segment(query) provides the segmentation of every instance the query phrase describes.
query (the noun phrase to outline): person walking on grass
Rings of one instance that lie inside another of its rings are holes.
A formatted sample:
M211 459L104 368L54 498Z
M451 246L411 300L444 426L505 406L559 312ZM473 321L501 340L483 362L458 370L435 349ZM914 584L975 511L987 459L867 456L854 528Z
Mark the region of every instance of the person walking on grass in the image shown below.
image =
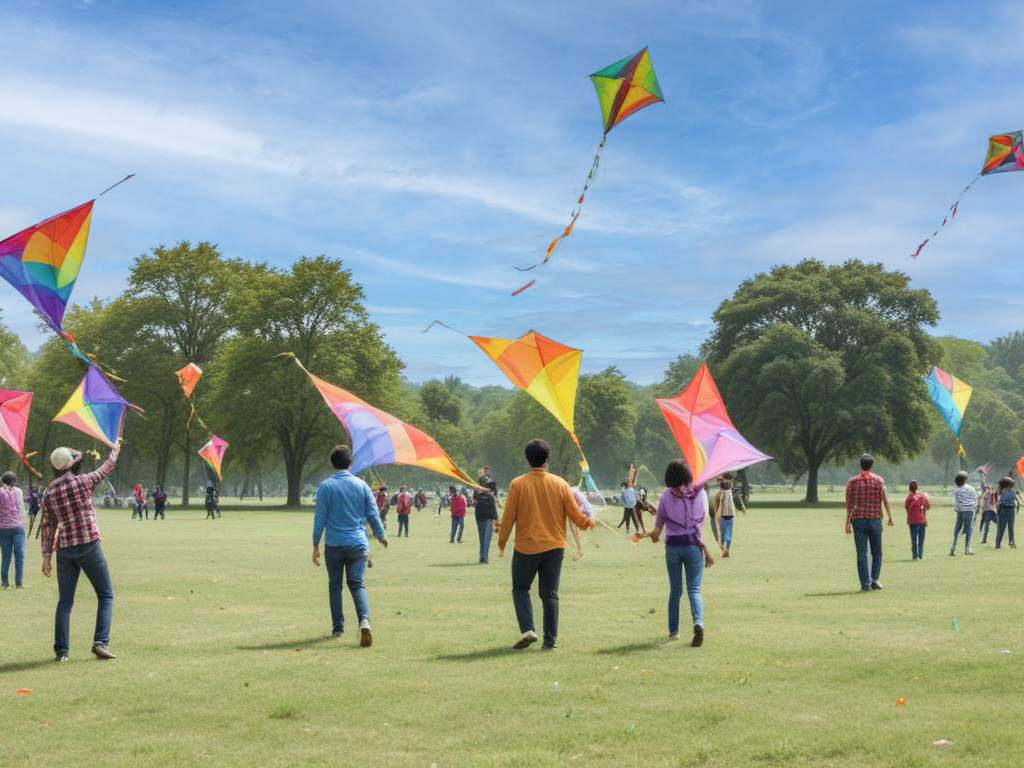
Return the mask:
M982 535L981 544L987 543L987 537L989 533L991 523L997 520L997 510L1001 488L997 489L983 481L981 492L981 513L979 517L979 531Z
M455 486L450 486L449 491L451 499L450 504L451 524L450 543L462 543L462 537L467 504L465 497L456 492Z
M336 472L317 487L313 531L312 561L318 568L320 564L320 539L325 538L325 556L329 591L329 601L332 623L332 637L342 637L344 630L344 619L342 607L342 581L346 581L354 603L360 628L360 645L367 648L372 644L369 603L364 577L369 553L369 540L366 530L367 522L371 526L375 537L387 549L388 543L373 493L365 482L348 471L353 459L351 447L339 444L331 451L330 462Z
M950 551L950 556L955 556L955 551L959 534L962 530L964 534L964 553L969 556L974 554L971 548L971 540L974 518L979 506L978 492L968 483L968 472L960 470L955 477L955 488L953 494L954 508L956 519L952 545Z
M12 557L15 565L15 586L19 589L23 588L24 561L26 536L22 514L24 503L22 490L15 484L17 478L13 472L5 472L0 478L0 549L2 560L0 564L0 583L5 590L10 587L9 574Z
M731 480L729 476L724 476L718 480L719 490L716 494L713 506L713 519L717 522L718 540L723 558L730 557L730 552L732 537L735 512L731 487Z
M167 495L164 491L161 485L157 484L152 494L154 502L154 521L158 519L165 519L165 510Z
M206 513L206 519L216 519L220 517L219 502L219 495L216 487L211 484L206 487L205 505Z
M497 531L498 525L497 502L497 483L486 474L478 479L479 488L474 492L474 505L480 545L479 563L486 565L489 561L489 549L493 533Z
M393 499L398 522L398 531L397 536L401 537L404 528L406 538L409 538L409 519L412 508L412 497L407 491L406 487L403 485Z
M40 509L40 491L36 486L32 486L30 477L30 485L28 499L28 510L29 520L28 537L31 537L32 532L35 521Z
M546 471L551 448L544 440L534 439L527 444L524 453L531 470L510 482L499 530L498 548L501 557L514 526L515 534L512 562L512 595L521 637L513 646L516 650L526 648L537 640L530 591L535 577L539 577L539 592L543 608L543 650L554 650L557 646L558 614L558 588L566 540L566 521L571 520L583 530L596 526L594 519L586 517L574 499L570 486L565 480Z
M693 624L692 648L703 645L705 626L701 585L704 566L710 567L714 562L702 540L701 534L704 520L708 513L708 499L704 487L692 485L693 479L692 472L685 460L677 459L668 464L665 474L666 490L660 498L654 529L636 538L651 538L652 543L657 543L664 529L666 533L665 554L670 589L668 605L668 619L669 641L679 640L680 605L683 589L683 571Z
M887 516L887 525L892 526L893 522L884 481L881 477L871 472L874 460L870 454L864 453L860 459L861 472L847 481L846 488L846 533L854 535L857 569L862 591L881 590L880 574L882 563L882 509L884 505ZM870 572L868 567L867 552L870 545L871 553Z
M621 486L620 501L623 507L623 517L617 527L620 528L625 524L627 535L629 532L629 528L631 521L635 532L640 529L637 523L635 510L637 502L637 493L635 487L626 481L622 481Z
M909 483L909 493L905 500L905 507L907 514L907 521L910 532L912 551L912 560L918 560L923 559L923 546L927 524L926 513L930 506L930 500L926 494L919 492L918 481L914 480Z
M1014 536L1014 526L1016 507L1020 499L1020 494L1014 490L1014 481L1009 477L1005 477L1000 480L999 485L1000 490L997 517L996 549L1000 549L1004 533L1008 532L1009 548L1016 548Z
M42 496L40 530L43 576L50 577L52 570L52 556L56 549L56 566L59 597L55 617L55 653L57 662L67 662L70 648L70 620L79 576L83 571L96 592L98 602L92 653L102 660L116 659L116 655L109 650L109 642L114 594L93 507L93 490L115 467L123 442L118 438L107 459L97 470L85 475L79 475L83 453L66 447L58 447L51 454L50 459L56 477L47 487Z

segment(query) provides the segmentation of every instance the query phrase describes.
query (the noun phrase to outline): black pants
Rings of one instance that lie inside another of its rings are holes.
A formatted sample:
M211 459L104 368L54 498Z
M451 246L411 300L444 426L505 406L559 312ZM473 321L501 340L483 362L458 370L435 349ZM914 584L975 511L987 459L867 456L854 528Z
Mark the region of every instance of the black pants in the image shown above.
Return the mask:
M636 519L634 508L625 507L622 520L617 527L621 528L624 523L628 534L630 522L633 523L634 530L639 531L639 526Z
M555 646L558 627L558 592L564 549L559 548L536 554L524 554L514 551L512 562L512 595L520 630L524 633L535 629L530 591L535 576L539 576L539 595L541 599L543 611L543 643L547 646Z
M401 537L404 528L406 539L409 535L409 514L397 514L398 524L398 530L397 537Z
M1014 531L1015 509L1011 508L1004 508L1000 507L997 518L996 548L1000 547L1005 532L1008 532L1009 544L1015 546Z

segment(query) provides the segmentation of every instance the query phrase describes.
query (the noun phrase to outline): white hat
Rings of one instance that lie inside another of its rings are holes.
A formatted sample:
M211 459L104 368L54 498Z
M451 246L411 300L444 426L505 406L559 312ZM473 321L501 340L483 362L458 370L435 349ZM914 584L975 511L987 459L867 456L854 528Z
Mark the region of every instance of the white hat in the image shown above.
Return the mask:
M70 468L82 458L82 453L66 447L58 447L51 453L50 460L52 465L57 471L62 472Z

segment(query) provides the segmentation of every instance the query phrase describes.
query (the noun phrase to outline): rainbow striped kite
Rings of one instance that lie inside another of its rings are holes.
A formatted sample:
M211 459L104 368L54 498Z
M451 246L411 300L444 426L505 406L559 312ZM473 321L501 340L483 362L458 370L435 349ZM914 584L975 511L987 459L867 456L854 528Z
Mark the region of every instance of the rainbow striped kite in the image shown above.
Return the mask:
M92 364L85 376L70 398L53 420L68 425L112 448L121 434L126 408L142 414L142 409L124 400L97 366Z
M220 482L222 479L222 466L223 458L229 443L215 435L212 435L210 440L198 451L198 454L216 475Z

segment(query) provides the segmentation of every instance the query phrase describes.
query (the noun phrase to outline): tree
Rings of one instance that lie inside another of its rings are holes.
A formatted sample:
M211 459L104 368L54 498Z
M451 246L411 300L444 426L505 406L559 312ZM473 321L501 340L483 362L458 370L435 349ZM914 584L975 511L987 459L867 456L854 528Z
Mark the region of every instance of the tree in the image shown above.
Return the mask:
M688 353L679 356L669 364L658 387L661 396L672 396L681 391L698 371L702 363L701 358Z
M0 388L16 388L16 382L20 381L24 374L23 368L28 360L27 350L17 336L4 325L0 318Z
M423 384L419 391L419 399L426 414L432 421L441 421L451 424L458 425L462 418L462 402L456 392L457 386L461 383L457 378L449 377L445 382L435 379L429 381Z
M635 434L637 419L636 409L631 399L629 387L621 371L613 365L598 374L581 376L578 391L575 425L594 475L607 483L609 478L624 477L629 465L635 459Z
M999 365L1020 385L1024 384L1024 332L1018 331L992 340L988 345L988 361L990 365Z
M816 260L806 260L794 266L780 266L747 280L714 312L715 329L703 349L738 429L757 445L774 456L785 473L807 472L806 501L817 501L818 472L822 464L842 461L867 450L895 462L919 452L931 432L930 403L919 377L942 354L938 346L921 328L938 322L938 307L928 291L911 289L907 275L855 260L833 267Z

